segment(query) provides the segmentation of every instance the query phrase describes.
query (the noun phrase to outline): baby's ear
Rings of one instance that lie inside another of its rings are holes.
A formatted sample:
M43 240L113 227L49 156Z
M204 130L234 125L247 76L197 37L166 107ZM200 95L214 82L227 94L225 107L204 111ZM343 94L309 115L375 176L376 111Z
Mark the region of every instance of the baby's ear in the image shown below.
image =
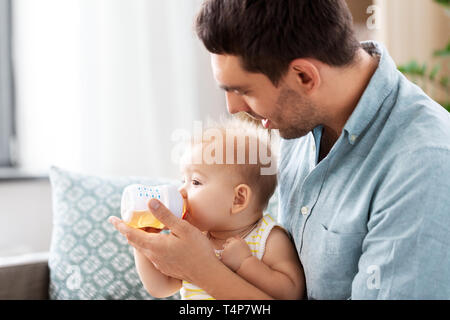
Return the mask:
M251 188L246 184L240 184L234 188L234 196L233 203L231 209L231 213L234 214L241 212L246 209L249 205L251 199L252 193Z

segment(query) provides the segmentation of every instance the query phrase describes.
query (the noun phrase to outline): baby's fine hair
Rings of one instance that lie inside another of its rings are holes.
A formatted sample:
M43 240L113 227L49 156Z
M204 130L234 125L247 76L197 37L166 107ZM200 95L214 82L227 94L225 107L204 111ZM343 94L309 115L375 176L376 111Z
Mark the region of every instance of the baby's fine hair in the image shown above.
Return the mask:
M273 134L256 123L241 116L235 116L231 117L223 117L218 121L208 119L206 125L202 131L202 141L197 141L191 140L192 146L201 142L203 145L203 157L208 156L214 159L212 164L225 166L238 172L241 183L249 185L255 195L256 202L258 209L265 210L271 197L276 189L277 183L277 163L276 156L273 150Z

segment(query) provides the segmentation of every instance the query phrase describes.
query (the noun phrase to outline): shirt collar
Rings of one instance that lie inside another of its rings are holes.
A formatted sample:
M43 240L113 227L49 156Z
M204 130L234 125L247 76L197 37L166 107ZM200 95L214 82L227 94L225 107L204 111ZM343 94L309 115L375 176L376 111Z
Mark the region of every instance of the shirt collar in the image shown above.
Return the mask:
M396 83L398 78L397 67L384 46L380 43L375 41L365 41L360 43L365 51L371 54L378 54L380 57L379 64L366 89L360 99L356 107L347 121L343 129L348 132L348 139L350 144L354 144L358 139L358 137L361 133L368 125L382 106L385 100L392 90Z

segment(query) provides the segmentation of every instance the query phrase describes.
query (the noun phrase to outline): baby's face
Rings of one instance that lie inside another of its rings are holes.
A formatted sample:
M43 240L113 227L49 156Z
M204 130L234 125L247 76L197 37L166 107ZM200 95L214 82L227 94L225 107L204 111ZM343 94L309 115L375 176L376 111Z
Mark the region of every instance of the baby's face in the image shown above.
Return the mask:
M203 231L226 230L230 225L231 208L234 200L235 172L229 168L219 165L198 164L182 163L181 170L184 182L179 190L183 196L187 199L188 205L188 214L186 218L189 222L198 228Z

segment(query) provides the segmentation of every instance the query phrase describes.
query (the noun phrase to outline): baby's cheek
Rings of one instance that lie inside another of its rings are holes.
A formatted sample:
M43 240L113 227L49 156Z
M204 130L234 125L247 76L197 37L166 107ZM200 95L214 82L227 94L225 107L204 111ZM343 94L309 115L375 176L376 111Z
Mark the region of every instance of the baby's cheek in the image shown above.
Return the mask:
M228 217L227 213L229 209L228 199L225 199L224 192L212 187L196 190L196 192L189 195L189 206L193 217L199 225L201 224L204 228L209 229L209 227L216 226L223 223L223 220Z
M194 198L196 199L191 199L189 204L192 218L198 223L202 225L207 225L209 224L210 214L211 210L212 212L211 206L208 199L203 199Z

